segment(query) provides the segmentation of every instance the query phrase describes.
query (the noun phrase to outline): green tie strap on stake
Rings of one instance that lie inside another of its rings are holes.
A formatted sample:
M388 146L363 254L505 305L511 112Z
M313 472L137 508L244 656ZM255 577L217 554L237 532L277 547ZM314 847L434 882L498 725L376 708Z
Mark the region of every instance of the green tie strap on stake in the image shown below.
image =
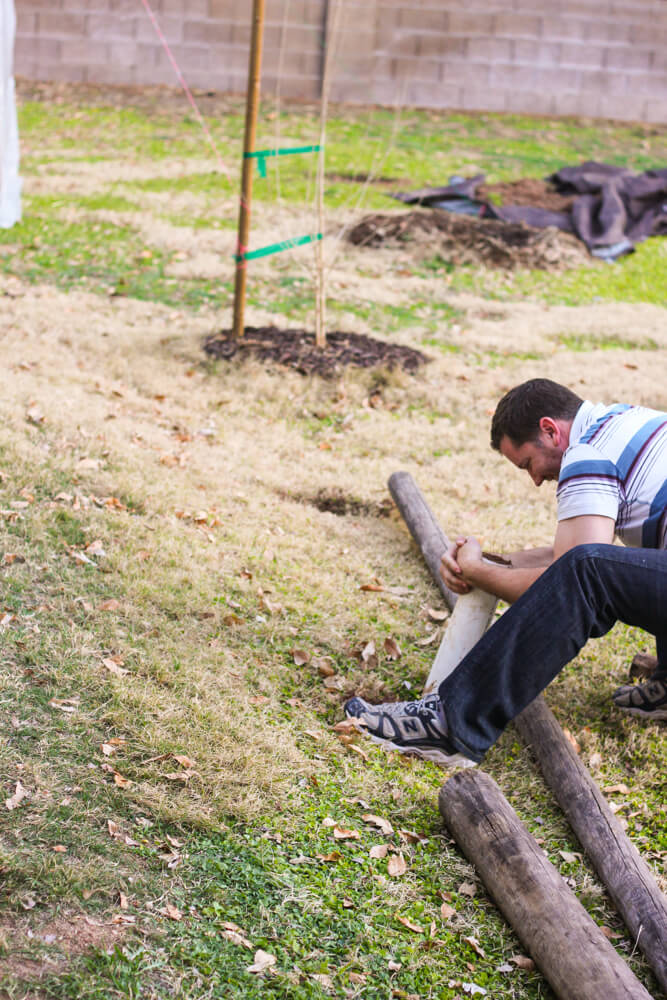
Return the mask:
M267 175L266 158L270 157L317 152L321 149L320 145L310 145L306 146L288 148L270 149L243 153L244 159L257 159L258 163L258 170L260 177L265 178Z
M234 255L234 259L238 262L251 260L267 256L305 244L318 241L322 239L322 233L317 233L293 238L261 248L256 250Z

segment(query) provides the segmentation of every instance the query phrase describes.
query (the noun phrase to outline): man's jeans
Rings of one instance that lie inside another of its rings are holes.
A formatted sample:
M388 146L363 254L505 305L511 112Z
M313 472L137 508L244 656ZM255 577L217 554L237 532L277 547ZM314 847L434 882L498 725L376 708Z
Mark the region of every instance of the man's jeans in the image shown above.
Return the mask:
M640 549L589 543L572 548L548 568L499 619L439 687L451 741L464 755L479 761L507 726L551 681L568 662L574 658L590 637L599 637L607 633L617 621L642 628L656 636L660 675L667 680L667 550Z

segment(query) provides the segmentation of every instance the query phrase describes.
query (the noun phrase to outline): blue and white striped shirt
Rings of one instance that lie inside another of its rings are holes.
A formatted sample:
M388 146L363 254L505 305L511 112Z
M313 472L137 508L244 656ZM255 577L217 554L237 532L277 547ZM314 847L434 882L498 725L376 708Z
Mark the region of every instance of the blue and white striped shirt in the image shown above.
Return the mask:
M577 412L570 431L570 445L563 455L557 491L558 520L585 515L600 515L614 518L616 533L626 545L648 548L667 548L667 413L642 407L619 404L608 406L585 401Z

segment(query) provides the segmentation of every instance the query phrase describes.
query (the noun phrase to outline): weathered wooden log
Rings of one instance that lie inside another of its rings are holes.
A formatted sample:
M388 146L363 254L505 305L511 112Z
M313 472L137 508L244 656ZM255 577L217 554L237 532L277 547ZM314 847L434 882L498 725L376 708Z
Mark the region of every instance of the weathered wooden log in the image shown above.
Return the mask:
M447 587L440 575L441 558L449 545L449 540L442 531L424 497L411 475L406 472L396 472L389 477L388 484L390 493L409 529L413 538L419 547L430 571L434 581L439 588L449 609L453 610L458 596Z
M667 903L648 867L617 823L595 783L574 753L561 728L547 707L542 696L538 696L515 720L515 726L530 745L547 783L560 803L592 865L608 891L633 938L651 966L663 990L667 996ZM390 481L399 478L402 502L406 509L416 506L420 513L410 530L430 534L431 538L417 538L420 549L432 551L444 536L418 488L408 473L395 473Z
M465 855L478 871L487 890L514 930L560 1000L650 1000L650 996L581 905L534 839L522 824L494 781L482 771L459 771L441 788L439 807L445 823Z
M597 785L567 739L544 699L539 697L513 721L524 742L530 747L543 775L588 857L635 941L651 966L663 990L667 993L667 898L660 890L648 866L623 830Z

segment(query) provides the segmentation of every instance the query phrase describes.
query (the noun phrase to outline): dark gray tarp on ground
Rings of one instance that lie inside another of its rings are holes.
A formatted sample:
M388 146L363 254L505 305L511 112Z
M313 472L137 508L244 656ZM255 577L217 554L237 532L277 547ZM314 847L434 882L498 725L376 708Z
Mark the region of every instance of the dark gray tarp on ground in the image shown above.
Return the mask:
M469 179L452 178L453 183L439 188L426 188L392 196L408 204L418 204L513 222L523 222L537 228L552 226L577 235L595 255L613 258L633 251L634 245L651 236L667 234L667 168L647 171L637 174L625 168L589 161L577 166L563 168L547 178L560 193L575 196L569 212L556 212L525 205L495 205L475 197L476 188L484 182L485 176L481 174Z

